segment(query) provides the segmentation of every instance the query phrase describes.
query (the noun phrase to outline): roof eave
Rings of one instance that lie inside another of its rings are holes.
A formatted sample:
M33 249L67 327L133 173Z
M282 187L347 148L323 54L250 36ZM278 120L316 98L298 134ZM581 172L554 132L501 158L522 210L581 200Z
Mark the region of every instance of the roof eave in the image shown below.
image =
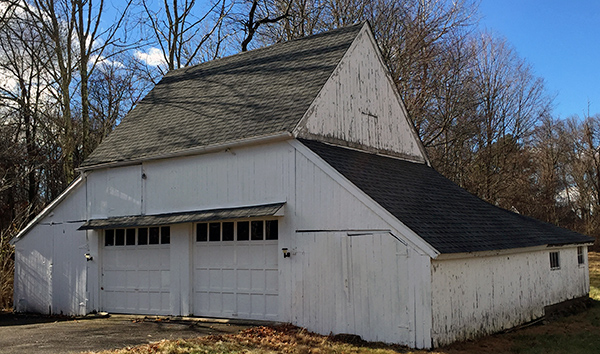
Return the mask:
M549 248L556 247L556 248L568 246L591 246L595 242L583 241L578 242L573 242L557 244L548 244L526 247L508 248L504 249L479 251L448 253L441 253L437 258L438 261L447 260L471 258L500 256L512 254L525 253L548 250Z
M107 168L119 167L140 164L144 162L180 157L205 154L223 150L245 146L264 144L287 140L293 138L292 134L286 131L277 133L233 141L196 147L169 153L150 156L148 157L114 161L84 166L77 168L75 171L82 172Z
M83 174L80 174L60 195L49 204L31 221L10 241L10 244L14 246L17 242L23 238L32 228L44 218L74 190L84 181Z

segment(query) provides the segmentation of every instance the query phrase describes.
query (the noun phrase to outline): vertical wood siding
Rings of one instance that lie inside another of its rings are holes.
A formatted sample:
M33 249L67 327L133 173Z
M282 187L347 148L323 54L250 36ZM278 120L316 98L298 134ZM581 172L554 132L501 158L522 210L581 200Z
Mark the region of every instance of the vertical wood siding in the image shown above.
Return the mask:
M269 203L286 200L289 189L290 172L293 168L291 159L293 148L286 143L236 149L204 155L145 163L143 168L147 178L145 182L144 207L147 215L178 211L195 210Z
M87 211L90 218L103 218L130 215L139 215L141 211L142 199L142 170L141 165L136 165L93 171L87 178Z
M42 220L30 231L28 235L17 243L15 249L15 279L14 302L17 311L59 314L80 315L87 313L86 286L86 261L84 255L88 250L86 239L86 232L77 230L85 218L85 184L75 190L47 216Z
M418 141L412 129L398 95L389 77L387 70L378 56L377 49L367 30L363 30L358 36L306 114L299 128L300 136L310 138L314 136L346 144L369 147L377 150L390 151L421 161L425 160Z
M549 254L548 250L484 257L473 257L461 259L432 261L433 330L432 335L435 346L442 345L458 340L463 340L509 328L543 316L545 306L589 294L589 279L587 263L583 266L577 265L577 247L565 247L548 249L552 251L560 250L560 269L550 271Z
M354 230L377 229L390 229L399 236L383 219L302 154L297 153L295 166L295 201L289 205L292 230L349 230L345 232L326 231L314 232L296 232L285 246L291 247L292 257L280 261L280 269L284 275L286 294L290 296L289 313L284 313L283 319L323 334L336 333L357 333L367 340L401 343L415 347L428 347L430 343L430 296L428 291L430 282L429 266L430 258L407 247L387 233L368 233L362 236L347 236Z
M86 211L93 218L138 214L143 210L148 214L227 207L286 201L284 215L279 221L278 259L279 294L277 298L277 320L297 324L322 333L355 333L367 340L401 343L417 347L427 347L430 343L430 285L429 257L418 253L384 232L350 238L347 232L297 233L302 229L343 230L390 229L397 237L402 235L356 197L345 187L286 142L242 148L211 154L145 163L141 165L91 172L87 178L87 187L68 197L54 210L61 220L86 219ZM46 237L48 230L43 221L16 245L19 253L18 271L22 276L18 283L20 297L26 300L19 309L46 312L50 306L67 314L86 312L76 305L89 298L87 311L102 309L102 298L100 269L103 261L101 231L74 231L82 222L75 223L60 236ZM170 260L170 312L175 315L192 313L194 307L191 252L194 237L192 224L172 225ZM59 263L61 280L47 277L57 259ZM290 249L293 257L283 259L280 250L283 246ZM90 294L85 294L85 278L81 274L88 274ZM95 257L94 261L86 262L83 256L88 251Z

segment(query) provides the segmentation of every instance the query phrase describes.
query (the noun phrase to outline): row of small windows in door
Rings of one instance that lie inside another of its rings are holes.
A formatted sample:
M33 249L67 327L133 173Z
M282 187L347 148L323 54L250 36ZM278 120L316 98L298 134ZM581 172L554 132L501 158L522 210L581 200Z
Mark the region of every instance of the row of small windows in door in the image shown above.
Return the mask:
M222 222L198 223L196 227L196 241L199 242L234 241L234 240L241 241L278 240L278 220L254 220L252 221Z
M252 221L222 222L198 223L196 227L196 242L232 241L278 240L278 220L254 220ZM161 244L170 244L170 226L164 226L162 227L136 228L120 229L108 229L104 231L105 237L104 246L110 246L146 245Z
M170 244L170 226L164 226L162 227L137 228L119 229L108 229L104 231L105 235L105 240L104 245L107 246L143 245L164 244Z

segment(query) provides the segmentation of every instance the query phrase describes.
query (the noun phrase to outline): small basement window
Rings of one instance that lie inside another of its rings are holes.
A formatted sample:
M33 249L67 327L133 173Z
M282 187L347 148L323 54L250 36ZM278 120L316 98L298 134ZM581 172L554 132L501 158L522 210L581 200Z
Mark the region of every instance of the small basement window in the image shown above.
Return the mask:
M583 265L585 264L584 251L584 247L582 246L578 246L577 249L577 255L578 265Z
M555 270L560 269L560 254L558 251L554 251L549 253L550 265L551 270Z

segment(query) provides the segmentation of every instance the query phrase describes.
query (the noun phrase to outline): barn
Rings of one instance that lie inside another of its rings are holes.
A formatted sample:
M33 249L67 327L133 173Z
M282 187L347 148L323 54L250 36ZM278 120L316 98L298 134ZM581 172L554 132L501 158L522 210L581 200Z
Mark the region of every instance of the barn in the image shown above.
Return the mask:
M78 315L99 311L114 313L199 316L289 322L320 333L354 333L367 340L399 343L418 348L429 348L512 327L543 316L547 306L587 296L589 289L587 251L591 238L495 207L473 196L432 169L385 66L368 22L169 72L79 168L79 177L15 237L15 311Z

